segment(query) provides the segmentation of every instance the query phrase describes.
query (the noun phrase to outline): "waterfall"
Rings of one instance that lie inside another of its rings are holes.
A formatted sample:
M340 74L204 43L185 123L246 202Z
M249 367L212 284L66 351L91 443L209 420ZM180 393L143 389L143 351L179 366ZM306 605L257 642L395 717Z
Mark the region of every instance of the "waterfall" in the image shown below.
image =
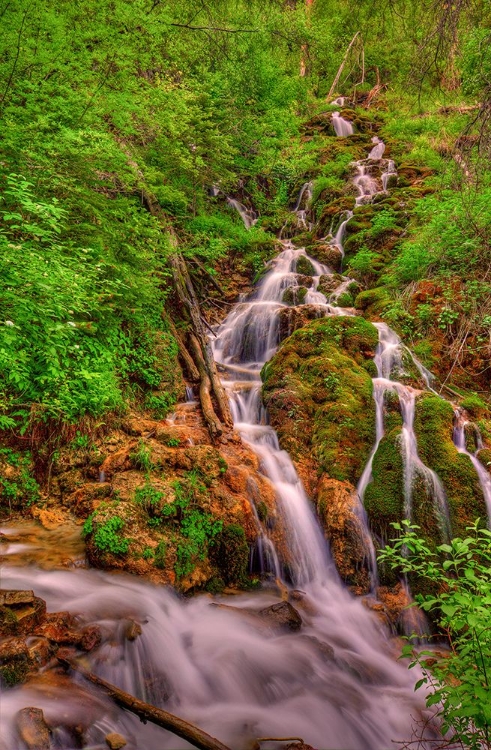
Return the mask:
M255 211L247 208L241 203L235 199L227 196L227 203L238 212L246 228L249 229L256 224L258 217Z
M102 646L84 657L92 671L132 693L192 721L233 748L243 747L259 736L301 736L308 743L325 750L379 750L411 737L413 716L425 720L424 696L412 689L419 673L394 660L384 625L340 581L317 519L289 455L281 449L261 400L260 368L272 357L279 343L278 313L285 307L283 296L287 289L298 287L297 263L306 258L312 265L312 280L304 302L318 305L323 315L350 313L331 305L318 289L320 277L331 272L289 241L282 241L279 254L253 293L237 303L217 330L212 344L230 402L236 429L258 457L261 471L274 486L287 537L287 569L253 506L260 537L254 552L258 570L286 580L303 591L289 591L304 621L300 633L275 631L256 620L253 613L279 600L267 589L234 597L210 599L204 596L184 601L168 589L126 576L79 569L56 571L4 567L1 586L17 589L32 589L47 601L49 611L64 609L77 614L84 623L100 625L103 635ZM28 685L3 692L2 703L4 734L0 750L22 750L14 722L16 711L25 706L40 706L53 728L54 746L60 750L73 750L73 737L65 725L82 727L85 747L102 748L105 734L116 730L128 738L127 750L185 750L187 743L99 699L80 685L73 694L54 674L51 682ZM379 324L380 341L376 357L378 378L373 380L376 409L376 442L358 487L361 498L370 479L373 456L384 433L383 398L388 387L402 394L410 390L389 378L402 357L400 342L384 324ZM359 196L369 199L378 184L360 171ZM234 199L227 198L249 228L257 217ZM133 642L125 637L125 623L132 619L141 624L141 635ZM338 115L332 118L338 135L351 135L353 126ZM307 211L310 189L306 183L293 211ZM341 250L348 214L334 237ZM373 544L368 551L373 575L377 575ZM409 400L406 427L411 426ZM362 504L359 513L368 527Z
M354 131L351 122L343 118L338 111L332 113L332 124L336 134L339 137L347 137L352 135Z
M416 477L421 478L434 505L442 537L446 542L450 537L450 515L444 488L436 473L424 464L418 453L416 436L414 428L415 403L417 390L391 379L392 374L401 370L402 364L403 346L398 335L384 323L375 323L379 333L379 342L374 360L377 368L377 377L373 381L373 395L376 407L376 440L368 461L358 485L358 492L362 501L367 487L372 479L372 467L374 457L384 433L384 419L383 414L384 396L387 391L395 392L398 396L403 422L400 440L404 469L404 494L406 518L411 519L413 488Z
M376 160L378 161L382 158L385 151L385 143L376 136L372 138L372 142L374 145L369 154L368 159Z
M458 451L469 457L476 471L486 504L488 515L488 527L491 523L491 476L480 461L477 455L479 450L480 440L480 434L476 427L477 447L474 453L470 452L466 447L466 441L465 428L469 423L460 408L454 409L455 419L453 434L453 441Z

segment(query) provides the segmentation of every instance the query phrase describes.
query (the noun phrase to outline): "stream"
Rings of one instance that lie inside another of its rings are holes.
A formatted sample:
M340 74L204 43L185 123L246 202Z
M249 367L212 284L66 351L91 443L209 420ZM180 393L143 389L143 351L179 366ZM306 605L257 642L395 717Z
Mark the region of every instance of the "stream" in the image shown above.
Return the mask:
M217 330L212 346L231 405L236 430L260 458L261 471L274 486L287 537L289 559L288 570L256 513L259 539L257 551L263 573L285 580L304 623L300 632L281 633L259 624L247 613L278 602L278 590L267 584L260 591L228 597L202 595L185 601L172 591L129 576L84 569L54 570L3 565L2 588L31 589L48 603L48 611L70 610L84 623L100 625L103 635L102 646L85 656L86 667L124 690L193 722L234 749L241 750L256 737L300 737L320 750L383 750L412 737L413 722L426 716L423 691L413 692L418 673L397 660L399 647L385 626L362 600L353 596L339 578L317 518L288 453L282 450L261 400L261 367L272 357L279 343L279 318L285 290L298 288L297 265L300 259L309 260L313 267L312 282L304 303L317 306L319 316L354 314L333 305L336 293L328 300L318 289L320 277L332 273L290 240L281 240L281 250L250 297L236 304ZM3 692L1 750L23 750L15 730L14 715L25 705L42 708L53 731L52 747L61 750L103 750L105 734L116 730L126 737L128 750L181 750L191 745L122 711L76 677L79 689L67 688L66 677L50 671L24 686ZM404 460L406 514L410 517L413 476L421 475L437 508L443 537L451 534L445 493L437 476L419 459L413 425L415 390L390 378L400 365L403 344L385 324L378 324L379 344L375 359L377 374L373 381L376 410L376 442L358 485L359 509L371 540L362 499L371 477L372 460L384 433L384 397L388 390L398 395L403 417L402 451ZM354 165L356 205L370 201L377 192L385 191L396 165L383 157L385 145L376 138L368 158ZM312 183L304 185L294 208L300 233L308 224ZM343 252L344 231L353 212L346 212L330 242ZM337 134L347 138L354 129L335 112L332 119ZM126 636L126 624L133 619L142 625L142 634L132 642ZM367 551L374 591L378 582L374 544ZM247 227L252 225L257 216L234 201ZM466 451L462 428L454 437L461 451ZM83 745L73 738L75 725L83 729ZM239 611L212 606L220 603L233 604ZM266 749L284 747L284 743L263 743Z

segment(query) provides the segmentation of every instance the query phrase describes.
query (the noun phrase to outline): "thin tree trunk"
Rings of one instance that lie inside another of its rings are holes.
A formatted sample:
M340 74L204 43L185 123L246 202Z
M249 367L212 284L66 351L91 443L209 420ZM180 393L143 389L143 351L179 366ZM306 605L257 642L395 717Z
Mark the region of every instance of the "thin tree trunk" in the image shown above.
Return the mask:
M336 88L345 65L348 58L349 53L360 32L356 32L349 45L346 51L340 66L334 79L328 94L327 99L329 100L336 89Z
M196 362L197 362L200 378L200 388L199 392L200 398L200 402L204 418L212 439L219 437L223 434L223 426L215 412L211 398L211 383L207 373L202 354L201 348L197 339L192 333L190 336L190 345Z
M219 378L212 352L211 344L208 338L201 318L198 300L188 272L186 264L180 253L176 253L169 258L173 273L175 286L180 300L187 309L193 325L193 330L201 352L205 372L210 382L210 389L214 396L221 419L226 427L232 427L233 423L227 396ZM197 361L198 369L200 369L200 365ZM194 353L196 358L196 350Z
M183 361L189 377L194 382L198 382L200 378L199 371L184 342L181 334L177 329L175 325L168 315L162 315L171 332L177 342L180 356Z
M63 666L69 667L81 675L87 680L100 688L121 707L135 714L144 722L148 721L165 729L182 738L200 750L231 750L221 742L194 725L170 713L142 701L100 678L85 669L72 660L59 656L58 660Z

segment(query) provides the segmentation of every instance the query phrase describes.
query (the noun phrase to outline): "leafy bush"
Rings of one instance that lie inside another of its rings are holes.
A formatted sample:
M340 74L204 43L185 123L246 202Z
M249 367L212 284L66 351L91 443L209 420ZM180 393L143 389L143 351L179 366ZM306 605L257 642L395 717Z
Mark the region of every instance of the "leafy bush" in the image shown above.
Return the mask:
M83 528L83 533L84 537L92 535L93 542L96 548L102 552L108 552L114 555L123 555L127 553L131 540L120 535L125 525L124 520L117 516L112 516L102 523L95 523L93 513L85 522Z
M480 521L468 528L469 536L464 539L455 537L449 544L440 545L433 552L418 534L419 527L406 521L392 525L401 535L380 553L380 560L403 574L413 574L430 582L435 593L416 597L418 605L431 615L443 633L448 637L450 648L447 658L437 659L432 651L413 652L412 646L406 646L403 656L412 656L411 668L418 664L423 669L423 676L416 684L416 689L426 685L429 689L426 700L427 706L437 706L437 715L441 717L443 733L449 732L453 741L473 750L480 750L491 747L491 684L488 677L491 672L491 630L489 626L489 613L491 605L491 531L481 527Z

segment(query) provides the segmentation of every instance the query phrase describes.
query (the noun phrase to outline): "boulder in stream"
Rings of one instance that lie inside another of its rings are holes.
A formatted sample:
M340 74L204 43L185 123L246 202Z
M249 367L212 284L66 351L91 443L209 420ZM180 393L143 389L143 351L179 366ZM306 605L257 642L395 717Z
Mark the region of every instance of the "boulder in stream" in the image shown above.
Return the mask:
M288 602L280 602L258 611L258 616L267 621L273 628L287 629L293 631L298 631L302 626L302 618L296 609Z
M50 740L50 730L45 720L43 712L41 709L34 707L26 707L19 711L16 718L17 729L21 738L28 750L50 750L51 745Z

